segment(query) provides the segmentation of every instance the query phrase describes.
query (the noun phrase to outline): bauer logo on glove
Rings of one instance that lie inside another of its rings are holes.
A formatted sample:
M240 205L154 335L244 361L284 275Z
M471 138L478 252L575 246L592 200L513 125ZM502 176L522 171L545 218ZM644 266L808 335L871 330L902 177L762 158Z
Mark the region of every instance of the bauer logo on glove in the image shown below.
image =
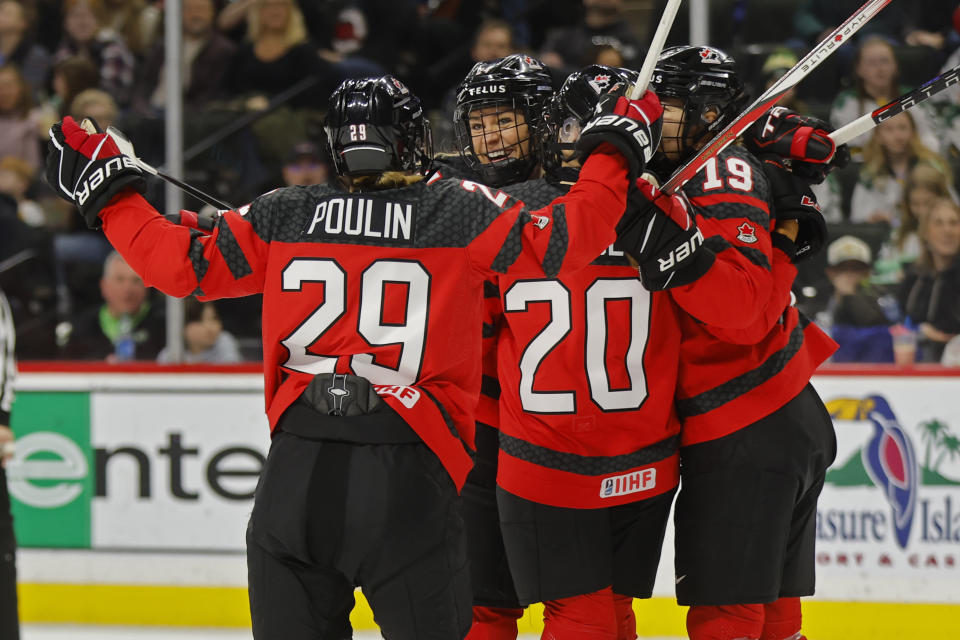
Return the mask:
M118 194L125 189L133 189L142 193L146 185L142 170L136 166L133 159L121 153L114 141L93 124L85 129L72 118L68 116L60 123L54 124L50 130L50 142L46 162L46 177L49 184L62 198L75 203L90 228L100 228L99 212Z

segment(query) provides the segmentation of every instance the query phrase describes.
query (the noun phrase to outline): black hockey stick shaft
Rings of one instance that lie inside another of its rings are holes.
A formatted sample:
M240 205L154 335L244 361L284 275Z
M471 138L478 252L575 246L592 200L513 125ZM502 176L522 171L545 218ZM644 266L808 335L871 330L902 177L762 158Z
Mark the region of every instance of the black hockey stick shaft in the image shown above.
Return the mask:
M838 146L847 143L871 129L885 120L910 109L940 92L960 82L960 64L930 80L919 87L860 117L834 131L830 136Z
M710 158L716 155L730 144L757 120L791 88L797 84L858 31L863 26L892 0L869 0L842 24L833 31L776 82L772 85L743 112L731 122L691 159L674 173L662 188L665 192L672 193L679 189L699 171Z
M207 204L211 205L219 210L234 210L234 206L224 202L205 192L159 170L155 169L152 171L147 171L181 189L188 194ZM145 169L143 162L138 160L138 165Z
M233 206L220 200L209 194L153 167L136 156L132 142L117 128L109 126L106 133L112 138L120 151L134 161L139 168L172 184L192 196L220 210L233 210Z

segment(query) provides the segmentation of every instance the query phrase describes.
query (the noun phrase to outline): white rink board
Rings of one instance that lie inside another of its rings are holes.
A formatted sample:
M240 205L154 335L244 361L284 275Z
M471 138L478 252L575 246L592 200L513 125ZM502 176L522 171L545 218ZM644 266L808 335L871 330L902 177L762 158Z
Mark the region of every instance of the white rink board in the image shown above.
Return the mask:
M256 487L257 477L269 447L269 430L263 410L263 398L260 394L152 392L113 393L98 391L91 396L91 445L109 451L133 447L144 454L149 465L149 488L139 481L139 464L131 454L115 454L105 466L105 496L92 502L92 543L94 548L117 548L243 550L244 533L252 504L251 496Z
M121 446L141 449L150 461L151 497L139 497L138 471L130 456L118 455L107 462L104 495L93 497L91 550L22 549L18 562L22 581L33 582L242 585L244 580L243 535L252 500L227 500L211 488L208 473L211 460L226 449L241 447L267 454L268 438L260 377L252 374L107 376L24 374L22 388L91 390L91 447L112 451ZM951 455L948 437L960 436L960 377L947 375L918 377L821 375L813 382L827 403L844 397L847 413L873 396L883 399L895 418L886 427L900 427L916 459L914 472L896 467L896 450L888 450L885 459L899 483L913 488L913 515L904 546L897 541L892 503L858 460L881 431L870 419L837 419L838 453L834 469L846 464L841 481L828 479L820 501L821 528L818 543L818 599L839 600L960 603L960 453ZM673 535L669 527L654 595L673 597ZM248 454L236 453L220 461L217 470L249 470L255 462ZM870 523L869 536L856 528L843 535L830 522L849 512L854 521ZM254 478L220 476L221 486L236 494L253 490ZM176 433L183 449L199 451L180 455L180 474L172 474L170 444ZM931 439L923 424L936 418L945 426ZM174 496L171 477L179 477L179 493L195 495L197 499Z

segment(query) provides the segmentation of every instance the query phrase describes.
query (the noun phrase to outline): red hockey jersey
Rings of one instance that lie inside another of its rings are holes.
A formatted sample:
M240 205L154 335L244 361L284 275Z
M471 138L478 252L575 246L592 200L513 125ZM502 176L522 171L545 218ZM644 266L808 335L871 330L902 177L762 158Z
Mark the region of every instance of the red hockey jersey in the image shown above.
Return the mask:
M587 267L553 279L504 275L496 278L496 298L488 298L488 311L500 310L502 316L487 319L487 333L495 332L499 397L500 450L497 483L507 492L538 503L571 508L602 508L650 498L675 488L679 475L679 422L674 409L680 342L677 313L668 294L647 292L622 253L610 247ZM503 188L527 203L548 202L561 188L542 179Z
M791 262L789 242L774 248L771 242L772 218L768 183L759 163L745 148L733 146L724 150L681 189L691 206L705 239L704 245L718 257L704 276L690 284L670 290L673 298L687 313L680 316L683 338L676 408L683 422L682 445L689 445L724 436L776 411L798 394L807 383L816 368L830 356L837 346L821 329L806 320L790 302L790 290L797 271Z
M105 235L149 285L175 296L195 295L206 299L263 293L263 330L266 407L271 428L317 373L350 373L367 378L438 456L459 488L472 462L463 443L472 447L474 413L480 385L482 280L499 272L539 277L582 267L613 241L615 225L625 209L626 165L619 153L591 155L578 182L566 196L535 212L509 195L474 183L449 180L377 192L347 193L325 185L284 188L262 196L249 205L223 215L210 236L166 221L138 194L115 198L101 214Z

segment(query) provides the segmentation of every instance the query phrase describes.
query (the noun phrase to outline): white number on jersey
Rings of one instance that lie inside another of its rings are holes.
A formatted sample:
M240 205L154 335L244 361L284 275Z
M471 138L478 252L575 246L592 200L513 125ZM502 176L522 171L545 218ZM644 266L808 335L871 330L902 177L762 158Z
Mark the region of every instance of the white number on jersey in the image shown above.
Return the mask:
M377 384L411 385L415 383L420 372L425 341L430 285L430 276L424 267L415 261L377 260L362 274L359 316L357 331L369 344L378 346L399 344L402 350L396 369L377 364L372 354L354 354L349 365L355 373ZM335 371L337 357L317 355L307 352L307 348L318 341L343 315L346 307L346 292L347 274L335 261L328 259L294 259L282 272L282 291L303 291L303 283L324 283L324 300L297 329L280 342L291 354L281 366L310 374L331 373ZM404 323L393 324L382 322L383 294L387 282L405 285L407 298L404 305L406 315Z
M643 357L649 333L650 295L637 278L599 279L594 281L585 292L586 315L584 319L586 339L584 363L592 401L604 411L632 410L640 407L648 394L643 363ZM504 295L504 311L510 313L527 311L531 303L550 303L550 320L525 348L519 363L520 372L519 395L524 412L556 414L576 412L576 395L574 391L545 392L533 391L534 379L548 354L558 346L571 331L572 315L569 290L558 280L516 281ZM609 322L607 301L628 300L630 310L629 343L624 363L631 385L624 389L611 389L607 360Z
M727 172L732 175L725 180L730 188L750 192L753 188L753 182L752 169L746 161L737 157L728 157L725 164ZM723 180L719 177L718 161L715 155L703 166L706 174L706 179L703 184L704 191L708 191L722 188L724 184Z

